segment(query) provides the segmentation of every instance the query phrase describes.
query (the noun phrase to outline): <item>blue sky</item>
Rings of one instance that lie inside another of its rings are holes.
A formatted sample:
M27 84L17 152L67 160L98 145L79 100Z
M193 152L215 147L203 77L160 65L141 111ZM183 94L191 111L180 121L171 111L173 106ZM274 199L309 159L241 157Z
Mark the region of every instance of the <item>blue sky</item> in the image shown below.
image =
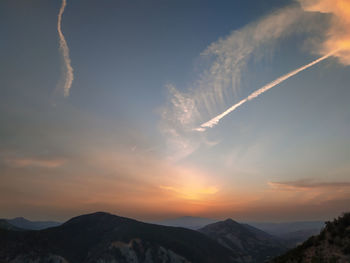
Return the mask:
M326 37L334 28L333 20L341 16L337 10L321 10L324 15L296 1L178 1L68 1L62 19L62 30L69 48L74 77L69 96L64 97L62 91L65 70L57 35L57 17L62 1L43 1L5 0L0 3L0 29L4 38L0 45L0 121L0 181L0 217L24 216L41 219L46 218L63 220L80 213L102 210L146 220L186 215L193 215L219 218L232 217L241 220L286 220L329 219L343 212L350 197L349 165L350 149L349 69L347 49L291 78L223 118L218 125L203 132L193 131L198 126L276 78L320 57L333 42Z

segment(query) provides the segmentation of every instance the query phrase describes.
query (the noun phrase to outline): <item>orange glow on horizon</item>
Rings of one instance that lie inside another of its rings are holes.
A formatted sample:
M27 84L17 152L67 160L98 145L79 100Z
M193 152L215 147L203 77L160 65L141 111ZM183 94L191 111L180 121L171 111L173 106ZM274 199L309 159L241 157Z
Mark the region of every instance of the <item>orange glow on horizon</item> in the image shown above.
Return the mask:
M219 190L217 187L213 186L204 187L191 185L181 187L165 186L161 185L160 188L171 192L175 194L178 198L182 199L199 200L205 199L206 196L216 194Z

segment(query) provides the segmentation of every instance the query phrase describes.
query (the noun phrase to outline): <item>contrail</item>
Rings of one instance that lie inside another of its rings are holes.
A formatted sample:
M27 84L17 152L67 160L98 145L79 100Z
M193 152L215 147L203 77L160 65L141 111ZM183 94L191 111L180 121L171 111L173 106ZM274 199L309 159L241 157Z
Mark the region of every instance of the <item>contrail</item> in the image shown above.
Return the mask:
M62 0L62 4L58 15L57 29L59 37L59 43L61 52L62 50L62 54L64 61L66 70L65 75L65 80L64 87L63 93L64 91L64 97L69 96L69 92L74 78L73 71L69 54L69 49L66 41L61 29L62 17L63 14L67 3L66 0Z
M246 102L251 100L257 97L268 90L283 82L291 77L320 62L326 59L334 54L334 53L338 51L338 50L327 54L319 58L312 62L286 74L267 84L254 92L247 97L243 99L229 108L227 110L208 121L200 125L201 126L197 128L194 130L200 131L204 131L208 128L211 128L217 124L224 117L233 111Z

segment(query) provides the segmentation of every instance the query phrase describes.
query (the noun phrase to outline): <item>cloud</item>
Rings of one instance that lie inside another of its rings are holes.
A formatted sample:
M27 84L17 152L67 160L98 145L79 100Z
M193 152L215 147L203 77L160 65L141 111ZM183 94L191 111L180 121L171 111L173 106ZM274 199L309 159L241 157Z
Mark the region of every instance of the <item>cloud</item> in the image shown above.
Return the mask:
M175 160L173 161L179 160L189 155L196 150L199 145L198 137L194 138L191 136L194 125L194 121L198 118L198 112L195 105L195 100L190 96L177 90L174 85L168 83L167 87L169 94L169 99L167 104L161 111L162 122L160 124L160 129L162 133L166 138L166 142L170 159Z
M69 53L69 49L65 38L62 31L62 18L66 5L66 0L62 0L62 4L58 14L57 29L59 37L59 43L63 58L66 71L64 74L64 83L63 87L64 97L69 96L70 89L72 85L74 78L73 69L71 65L71 61Z
M332 15L331 23L325 35L325 39L320 43L316 43L316 52L323 55L327 54L335 50L339 50L335 56L339 58L340 62L346 65L350 65L350 2L347 0L299 0L302 7L305 11L312 12L328 13Z
M283 37L287 36L296 30L297 23L301 18L303 14L298 7L286 7L275 12L253 23L249 24L241 29L233 32L227 37L219 40L210 45L201 55L203 59L209 61L209 67L203 73L197 83L195 83L195 88L193 96L196 98L196 103L200 111L204 111L211 115L219 111L223 110L227 103L232 104L226 99L232 99L239 91L241 76L247 65L252 58L261 56L263 51L272 46Z
M63 159L47 159L31 157L29 158L7 158L6 157L5 162L11 166L20 168L25 167L31 167L50 168L56 168L62 166L66 161Z
M207 128L211 128L216 125L217 125L220 120L232 112L245 103L256 98L265 92L285 81L303 71L309 68L326 59L335 54L335 52L330 52L332 53L327 54L322 57L315 60L301 67L286 74L281 76L273 81L265 85L259 89L250 94L249 96L243 99L226 110L208 121L200 125L201 126L195 129L195 130L200 132L204 132Z
M317 218L336 215L345 211L349 208L344 201L350 198L350 181L325 181L314 179L299 179L301 180L287 181L282 181L268 182L270 189L267 189L263 198L256 203L261 207L256 207L257 213L266 214L267 217L274 214L277 216L279 212L283 218L285 214L295 218L306 218L307 216Z
M350 182L319 182L311 180L305 180L290 181L284 182L269 182L268 185L274 189L282 190L299 191L303 191L313 189L335 189L350 188Z
M183 89L176 88L175 85L166 85L169 92L169 98L162 110L162 118L160 126L161 130L165 137L171 153L178 159L184 158L195 151L201 144L205 144L208 141L204 135L193 134L195 129L205 120L221 111L231 104L239 91L241 78L242 74L245 70L247 65L251 59L265 55L261 51L273 46L278 40L289 35L298 29L307 30L307 27L303 27L299 26L303 13L299 7L288 7L277 11L266 17L256 22L250 24L237 31L234 31L228 36L213 43L205 50L201 53L201 61L205 62L197 80L187 89Z

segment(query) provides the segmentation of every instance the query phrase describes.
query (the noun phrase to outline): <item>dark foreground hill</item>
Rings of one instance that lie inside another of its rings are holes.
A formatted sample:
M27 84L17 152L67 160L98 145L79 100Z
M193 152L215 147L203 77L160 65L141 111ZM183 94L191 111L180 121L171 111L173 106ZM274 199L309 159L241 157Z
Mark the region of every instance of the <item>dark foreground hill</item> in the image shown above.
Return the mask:
M286 251L285 246L276 238L256 228L246 224L240 224L231 219L226 220L208 225L198 230L199 231L205 234L236 253L247 255L246 260L248 262L260 263L279 255Z
M244 262L242 256L226 248L201 233L187 229L149 224L105 213L100 212L73 218L60 226L38 231L15 231L0 229L0 263L18 263L77 263L82 262L87 263L91 262L108 263L142 263L166 263L188 262L197 263L217 263Z
M347 213L332 222L327 222L325 227L319 235L311 237L301 245L281 256L273 260L272 263L350 263L350 213Z

